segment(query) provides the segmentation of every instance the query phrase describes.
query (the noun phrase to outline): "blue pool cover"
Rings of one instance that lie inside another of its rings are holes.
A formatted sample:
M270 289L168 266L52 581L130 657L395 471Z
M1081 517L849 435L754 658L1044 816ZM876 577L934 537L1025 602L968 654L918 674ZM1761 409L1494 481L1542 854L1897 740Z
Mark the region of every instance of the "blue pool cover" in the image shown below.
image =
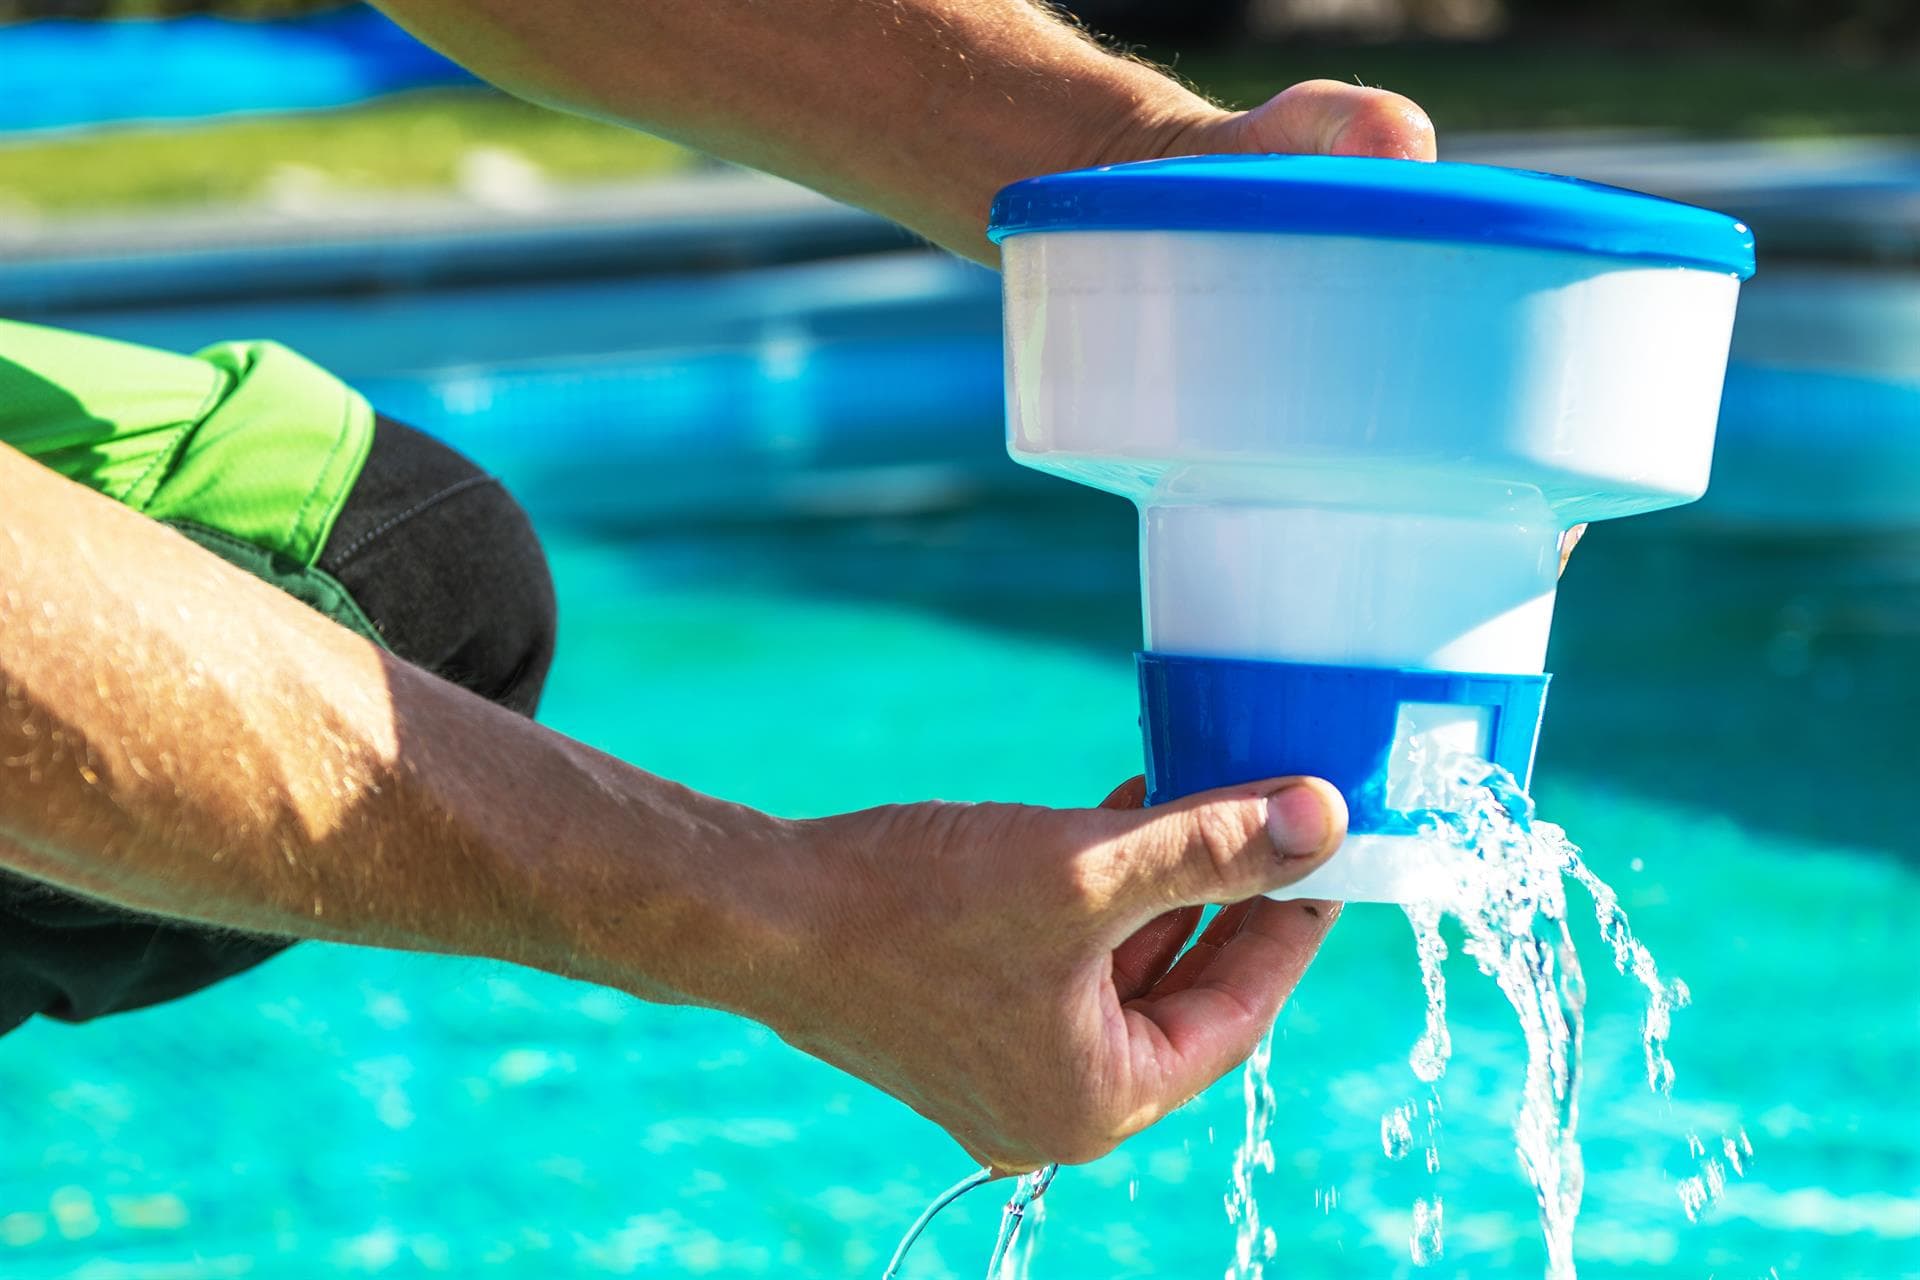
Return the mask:
M129 21L47 21L0 27L0 64L7 88L0 95L0 134L125 121L190 118L248 111L301 110L341 106L405 89L472 81L468 74L372 10L359 6L297 20L253 23L205 16Z

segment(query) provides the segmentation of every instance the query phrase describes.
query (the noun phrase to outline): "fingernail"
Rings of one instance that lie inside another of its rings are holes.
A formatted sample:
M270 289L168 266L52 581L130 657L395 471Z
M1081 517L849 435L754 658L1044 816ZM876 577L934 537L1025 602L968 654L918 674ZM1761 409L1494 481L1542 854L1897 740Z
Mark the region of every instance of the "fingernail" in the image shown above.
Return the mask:
M1322 852L1330 840L1333 824L1328 801L1320 786L1304 781L1291 783L1267 797L1267 825L1272 842L1280 855L1286 858L1315 856Z

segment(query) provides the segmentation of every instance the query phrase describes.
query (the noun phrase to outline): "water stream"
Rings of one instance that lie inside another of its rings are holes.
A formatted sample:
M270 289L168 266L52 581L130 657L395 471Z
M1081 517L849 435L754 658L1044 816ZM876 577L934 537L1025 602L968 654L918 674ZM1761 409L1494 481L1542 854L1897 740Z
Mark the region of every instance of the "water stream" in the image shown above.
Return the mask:
M1037 1248L1045 1211L1042 1197L1058 1170L1058 1166L1051 1165L1016 1179L1013 1193L1003 1210L999 1229L986 1274L988 1280L1027 1280L1033 1254Z
M1616 893L1589 868L1561 828L1536 818L1531 801L1507 772L1477 759L1452 757L1424 767L1415 803L1429 812L1419 838L1442 842L1460 873L1448 899L1406 907L1427 1004L1424 1028L1408 1057L1414 1076L1427 1088L1425 1101L1392 1109L1381 1120L1382 1147L1389 1159L1405 1159L1420 1142L1429 1176L1439 1171L1440 1082L1450 1057L1444 964L1450 952L1441 921L1450 916L1462 937L1462 949L1483 975L1494 980L1517 1017L1527 1050L1524 1079L1513 1131L1517 1159L1536 1196L1550 1280L1574 1277L1573 1239L1584 1187L1584 1167L1578 1136L1578 1094L1586 989L1569 919L1567 885L1576 884L1591 898L1599 931L1617 970L1640 984L1645 998L1642 1035L1647 1084L1658 1095L1670 1095L1676 1074L1665 1050L1674 1012L1689 1003L1685 983L1663 979L1651 952L1635 938ZM1682 1209L1690 1221L1723 1192L1729 1172L1738 1177L1753 1150L1743 1130L1712 1149L1692 1132L1684 1137L1699 1171L1676 1186ZM1436 1189L1412 1205L1408 1249L1413 1262L1424 1266L1444 1256L1444 1207ZM1249 1261L1241 1231L1229 1280L1256 1280L1262 1271ZM1241 1154L1267 1148L1264 1121L1250 1101L1248 1137ZM1264 1086L1265 1060L1258 1056L1247 1064L1249 1100ZM1242 1223L1247 1211L1230 1208L1229 1219Z
M1278 1248L1274 1229L1263 1226L1254 1182L1256 1171L1273 1172L1274 1152L1269 1136L1275 1110L1275 1095L1268 1076L1274 1034L1269 1028L1245 1066L1243 1081L1246 1109L1246 1130L1235 1156L1226 1204L1227 1219L1235 1226L1235 1258L1228 1277L1263 1280L1266 1261L1272 1258Z

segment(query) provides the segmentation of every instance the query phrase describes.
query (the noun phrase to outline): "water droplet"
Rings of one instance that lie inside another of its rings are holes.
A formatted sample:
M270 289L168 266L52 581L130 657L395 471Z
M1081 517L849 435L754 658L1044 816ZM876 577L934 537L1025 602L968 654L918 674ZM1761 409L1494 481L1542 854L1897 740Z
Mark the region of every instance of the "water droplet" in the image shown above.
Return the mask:
M1381 1117L1381 1143L1387 1158L1391 1160L1400 1160L1406 1156L1411 1147L1412 1139L1409 1117L1411 1106L1403 1106Z
M1701 1211L1708 1200L1703 1178L1697 1176L1682 1179L1675 1187L1688 1222L1697 1222Z
M1437 1197L1430 1201L1423 1199L1417 1200L1414 1206L1410 1248L1412 1258L1416 1265L1425 1266L1443 1257L1442 1203Z

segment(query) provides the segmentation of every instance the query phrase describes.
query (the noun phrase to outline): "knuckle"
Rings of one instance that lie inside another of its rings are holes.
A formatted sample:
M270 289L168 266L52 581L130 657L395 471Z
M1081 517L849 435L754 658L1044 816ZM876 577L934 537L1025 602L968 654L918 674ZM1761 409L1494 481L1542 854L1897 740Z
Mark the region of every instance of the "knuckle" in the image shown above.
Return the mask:
M878 807L824 820L819 842L829 846L834 890L830 899L836 919L884 928L891 936L938 935L956 919L974 919L1004 897L999 891L1024 864L1027 845L1004 806L922 802ZM858 930L846 930L850 947L864 946Z
M908 855L914 860L917 874L925 879L931 900L957 904L1006 876L1017 876L1032 858L1038 835L1022 806L927 802L906 807L900 816L906 832L890 852L893 856Z
M1341 95L1354 87L1346 82L1320 77L1296 82L1282 91L1279 97L1286 100L1300 100Z
M1103 913L1116 898L1116 877L1109 868L1092 858L1073 858L1062 864L1050 887L1049 904L1057 904L1077 915L1095 917Z
M1050 912L1063 911L1079 916L1098 917L1108 910L1120 895L1137 857L1129 842L1104 830L1076 829L1056 833L1036 861L1026 882L1039 893L1035 904Z
M1246 879L1247 851L1250 835L1241 810L1243 806L1214 804L1195 809L1191 819L1190 846L1201 855L1195 862L1195 870L1205 878L1206 887L1227 891L1235 890Z
M980 823L973 833L977 840L974 871L992 885L992 896L999 909L1024 915L1031 922L1058 926L1069 921L1098 919L1109 909L1122 887L1125 859L1116 857L1102 830L1075 822L1073 814L1040 808L1012 805L973 806Z

